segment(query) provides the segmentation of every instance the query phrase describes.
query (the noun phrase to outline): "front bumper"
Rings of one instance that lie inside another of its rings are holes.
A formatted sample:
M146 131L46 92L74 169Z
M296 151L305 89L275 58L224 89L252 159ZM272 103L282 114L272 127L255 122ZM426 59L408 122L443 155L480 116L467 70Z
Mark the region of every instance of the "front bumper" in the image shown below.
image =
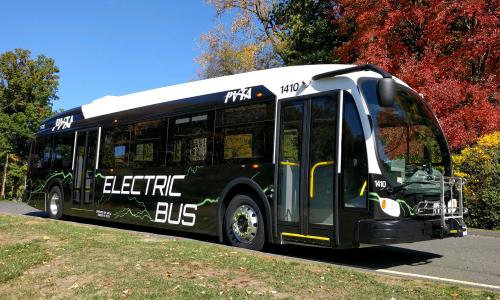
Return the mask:
M465 236L467 233L467 227L454 219L447 219L446 229L441 226L441 219L411 219L389 220L360 220L358 228L358 236L360 244L370 244L381 245L401 243L407 243L454 236L456 237Z

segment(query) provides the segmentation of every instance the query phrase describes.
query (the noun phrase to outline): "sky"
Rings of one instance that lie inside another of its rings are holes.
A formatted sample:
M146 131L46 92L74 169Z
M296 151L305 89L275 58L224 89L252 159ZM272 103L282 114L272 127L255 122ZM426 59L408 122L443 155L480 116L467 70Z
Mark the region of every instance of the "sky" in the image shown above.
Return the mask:
M204 0L93 0L78 1L48 0L43 1L33 0L0 0L2 31L0 35L0 53L19 48L29 49L34 57L41 54L54 59L60 71L59 98L53 105L53 110L74 108L106 95L120 95L190 81L197 78L198 65L195 59L200 53L199 44L199 36L214 27L215 9L206 4Z

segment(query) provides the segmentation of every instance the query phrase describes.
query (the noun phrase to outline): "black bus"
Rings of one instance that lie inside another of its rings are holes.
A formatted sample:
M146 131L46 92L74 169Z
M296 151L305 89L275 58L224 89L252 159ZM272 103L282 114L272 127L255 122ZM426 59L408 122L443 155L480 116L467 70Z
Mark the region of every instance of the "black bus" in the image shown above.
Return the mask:
M314 245L324 247L343 248L417 241L454 236L463 236L468 232L463 219L462 178L453 177L450 152L438 120L422 97L400 80L373 65L312 65L278 68L192 82L121 96L107 96L80 107L63 112L44 121L33 140L25 199L29 205L47 211L50 217L57 219L67 215L129 223L218 236L220 240L234 246L260 250L265 243Z

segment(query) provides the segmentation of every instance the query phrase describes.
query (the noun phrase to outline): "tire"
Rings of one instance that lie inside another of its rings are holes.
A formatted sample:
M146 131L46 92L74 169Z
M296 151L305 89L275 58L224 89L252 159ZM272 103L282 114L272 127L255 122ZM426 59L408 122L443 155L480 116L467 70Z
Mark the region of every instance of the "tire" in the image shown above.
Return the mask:
M47 212L49 216L49 218L56 219L61 219L62 215L62 207L63 199L61 190L59 186L55 186L51 188L47 198L46 203Z
M226 210L224 218L224 229L225 239L228 244L232 246L259 251L263 248L265 241L265 227L264 218L261 209L252 196L245 194L238 194L230 202Z

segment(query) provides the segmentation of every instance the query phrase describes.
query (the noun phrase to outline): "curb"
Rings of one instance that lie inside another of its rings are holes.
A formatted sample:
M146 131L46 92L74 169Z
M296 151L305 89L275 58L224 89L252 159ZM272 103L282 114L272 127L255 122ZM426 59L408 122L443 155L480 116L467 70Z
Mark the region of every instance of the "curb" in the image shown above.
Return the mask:
M500 231L487 230L481 229L472 228L468 228L468 231L469 235L482 236L489 237L500 238Z

